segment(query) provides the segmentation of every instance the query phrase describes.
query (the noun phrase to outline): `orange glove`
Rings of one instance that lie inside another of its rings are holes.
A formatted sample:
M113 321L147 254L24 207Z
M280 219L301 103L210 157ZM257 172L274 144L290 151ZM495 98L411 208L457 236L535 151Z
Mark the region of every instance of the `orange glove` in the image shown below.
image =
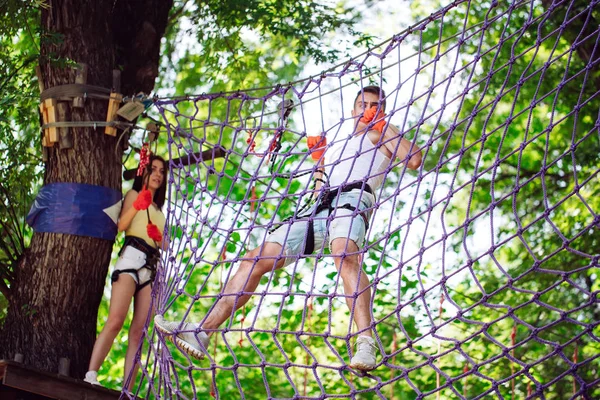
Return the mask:
M144 187L139 193L135 201L134 200L133 207L137 210L144 210L148 209L148 208L152 202L152 196L151 192Z
M386 115L381 111L376 115L375 115L377 111L377 107L374 106L369 109L365 110L362 118L361 116L360 122L368 124L374 120L380 120L372 126L372 129L382 133L383 130L386 124L385 117Z
M162 235L158 228L155 224L149 223L147 226L147 233L149 237L153 240L157 242L161 242L162 240Z
M320 160L325 152L325 148L327 144L326 136L307 136L307 146L311 152L311 157L316 161Z
M373 129L381 133L383 133L384 128L386 124L385 118L384 120L385 114L383 114L382 117L382 119L373 125Z
M367 124L369 123L375 118L377 110L377 107L374 106L364 111L363 115L360 120L360 122ZM384 113L380 112L380 116Z

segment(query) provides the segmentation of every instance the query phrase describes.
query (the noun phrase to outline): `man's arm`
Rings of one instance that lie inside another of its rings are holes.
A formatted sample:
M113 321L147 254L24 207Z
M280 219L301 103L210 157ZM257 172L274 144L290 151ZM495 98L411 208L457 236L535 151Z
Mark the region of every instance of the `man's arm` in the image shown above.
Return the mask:
M318 194L319 194L324 182L324 158L321 158L317 165L320 166L316 170L313 175L313 178L315 182L315 189L313 194L313 198L317 198Z
M388 124L382 139L384 145L392 155L399 159L407 162L407 167L414 170L418 169L422 162L422 152L416 144L400 136L399 128L391 124Z
M375 143L380 140L389 154L390 157L394 158L394 157L407 162L407 168L415 170L420 167L422 160L422 151L412 142L404 138L400 137L399 129L392 124L390 124L385 126L385 133L382 135L379 131L374 129L367 134L375 134L368 137ZM355 126L355 132L360 133L368 129L368 125L358 119Z
M324 176L324 155L326 148L327 141L325 136L322 134L319 136L307 136L307 145L311 153L311 157L317 162L317 167L313 174L315 189L313 194L313 198L317 197L324 182L323 178Z

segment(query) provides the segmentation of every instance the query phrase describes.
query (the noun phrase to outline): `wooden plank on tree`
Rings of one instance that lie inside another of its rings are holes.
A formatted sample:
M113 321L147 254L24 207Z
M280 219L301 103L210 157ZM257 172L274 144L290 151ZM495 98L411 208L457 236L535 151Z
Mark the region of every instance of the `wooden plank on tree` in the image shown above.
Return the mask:
M57 103L55 99L48 99L44 101L45 111L47 115L47 123L55 123L57 120L57 112L56 107ZM48 135L50 143L54 143L58 142L58 131L56 127L51 127L47 129Z
M111 92L110 97L106 121L109 122L115 121L117 116L117 112L119 108L123 98L122 94L120 94L115 92ZM117 130L115 127L107 126L104 133L112 136L116 136Z
M54 399L77 400L81 399L94 400L114 400L120 398L120 392L97 386L71 378L34 369L12 361L0 360L0 387L4 386L20 390L26 393L30 393Z
M44 133L42 140L42 143L43 147L51 147L53 146L49 138L49 135L47 130L45 130Z
M48 115L46 107L45 102L41 102L39 106L40 112L42 119L42 123L43 125L48 123ZM50 141L48 135L49 135L48 130L49 129L43 129L42 134L42 146L45 147L51 146Z

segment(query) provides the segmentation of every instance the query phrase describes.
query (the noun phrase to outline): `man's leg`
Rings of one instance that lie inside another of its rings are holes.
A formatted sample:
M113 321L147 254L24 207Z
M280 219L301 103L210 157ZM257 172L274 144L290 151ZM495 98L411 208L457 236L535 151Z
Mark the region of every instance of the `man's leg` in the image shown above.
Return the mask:
M367 275L363 272L358 251L358 247L354 241L344 238L335 238L331 244L331 253L334 258L334 262L339 273L343 281L344 290L347 304L351 312L354 306L354 313L353 318L360 335L372 337L370 326L371 324L371 296L370 283ZM356 305L352 297L356 293L361 293L356 300Z
M231 279L227 283L223 292L223 297L217 301L203 323L202 328L206 330L212 330L216 329L231 316L234 309L237 310L247 303L251 296L248 292L254 292L258 285L262 276L274 270L282 267L284 263L284 259L274 259L282 253L282 246L276 243L266 242L263 246L250 251L241 262L239 268ZM247 294L239 294L243 292Z
M369 279L363 271L357 245L353 240L345 238L336 238L331 243L331 252L334 257L334 261L342 279L347 303L359 333L356 343L357 349L349 364L351 368L366 371L373 370L377 364L376 357L377 351L377 347L372 337L371 324L371 293L369 285ZM356 293L360 293L355 301L353 297Z
M251 298L249 292L254 292L260 281L261 277L269 272L282 267L284 263L284 258L276 259L282 252L282 246L276 243L266 242L261 246L251 251L245 256L236 272L226 285L222 293L222 297L216 302L200 327L196 324L171 321L167 321L159 314L154 319L156 328L164 334L168 340L174 341L182 350L197 359L202 359L208 343L210 334L232 315L233 311L243 306Z

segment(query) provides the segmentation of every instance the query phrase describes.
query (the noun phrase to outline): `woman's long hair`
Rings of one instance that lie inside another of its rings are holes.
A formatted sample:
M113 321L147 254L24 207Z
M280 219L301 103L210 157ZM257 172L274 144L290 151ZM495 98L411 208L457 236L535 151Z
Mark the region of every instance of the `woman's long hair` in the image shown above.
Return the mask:
M162 209L165 201L166 195L166 186L168 166L165 160L161 156L155 155L150 155L149 162L143 175L135 177L132 189L138 192L142 191L143 184L147 182L152 172L152 164L154 160L158 160L162 162L164 170L164 174L163 181L161 185L156 191L154 195L153 202L157 205L159 209Z

